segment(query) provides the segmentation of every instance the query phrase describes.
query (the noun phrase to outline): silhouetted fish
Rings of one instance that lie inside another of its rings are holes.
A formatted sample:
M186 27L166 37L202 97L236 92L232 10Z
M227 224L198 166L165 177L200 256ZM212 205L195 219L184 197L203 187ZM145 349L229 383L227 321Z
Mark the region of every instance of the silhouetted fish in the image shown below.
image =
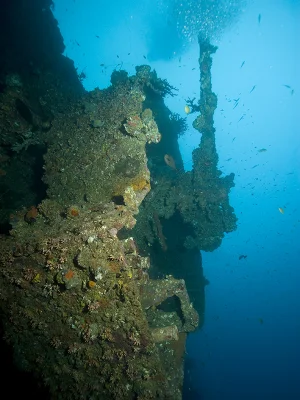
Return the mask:
M258 17L258 24L260 24L261 20L261 14L259 14Z
M165 154L164 159L165 163L172 169L176 171L177 171L177 170L176 166L175 161L172 156L168 155L169 154Z

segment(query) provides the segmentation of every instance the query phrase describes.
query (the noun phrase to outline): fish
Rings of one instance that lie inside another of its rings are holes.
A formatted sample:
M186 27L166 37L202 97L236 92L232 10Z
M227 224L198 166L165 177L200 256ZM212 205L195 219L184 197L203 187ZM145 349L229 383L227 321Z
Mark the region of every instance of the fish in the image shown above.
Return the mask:
M285 88L291 89L291 86L289 85L284 84L281 86L287 87Z
M96 38L100 38L100 36L96 35L95 34Z
M243 118L244 120L244 114L243 117L242 115L238 121L239 123Z
M280 207L278 209L281 214L284 214L285 210L284 212L284 208Z
M260 24L261 20L261 14L259 14L258 17L258 24Z
M143 57L144 59L148 59L147 58L144 54Z
M185 105L184 110L186 114L189 114L191 111L190 107L187 105Z
M245 62L246 61L243 61L240 67L241 68L244 66Z
M262 148L257 151L260 153L268 151L266 150L268 149Z
M239 258L239 260L244 259L248 258L247 257L247 255L240 255Z
M165 163L172 169L176 171L177 171L176 165L175 161L173 157L167 154L165 154L164 159Z
M256 85L254 85L249 93L252 93L256 87Z

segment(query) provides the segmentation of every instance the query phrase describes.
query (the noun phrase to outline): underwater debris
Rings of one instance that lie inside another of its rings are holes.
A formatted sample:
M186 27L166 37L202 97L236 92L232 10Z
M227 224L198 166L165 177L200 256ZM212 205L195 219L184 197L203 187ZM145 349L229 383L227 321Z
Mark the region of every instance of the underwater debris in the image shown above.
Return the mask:
M179 338L179 334L178 329L176 325L171 325L169 326L161 327L152 329L151 332L152 337L155 343L158 343L166 341L178 340Z
M128 118L125 124L123 125L126 131L129 135L137 138L140 140L146 140L147 144L154 143L158 143L161 139L161 134L159 133L157 125L153 118L152 111L149 109L145 109L140 117L137 115Z
M14 152L18 153L24 150L27 150L29 146L33 145L37 145L41 144L41 140L37 134L31 131L27 131L27 132L22 133L20 137L21 141L19 142L15 142L11 147L11 148Z
M184 279L177 280L173 276L169 275L165 279L157 280L149 280L143 288L142 297L142 304L145 309L149 309L151 307L157 307L167 299L174 296L179 299L180 309L176 311L181 315L182 315L180 325L177 327L179 332L190 332L195 330L198 326L199 322L199 318L198 314L190 301Z
M141 119L138 115L134 115L136 116L129 117L127 121L124 125L124 127L127 133L131 136L132 136L136 137L140 135L144 125Z

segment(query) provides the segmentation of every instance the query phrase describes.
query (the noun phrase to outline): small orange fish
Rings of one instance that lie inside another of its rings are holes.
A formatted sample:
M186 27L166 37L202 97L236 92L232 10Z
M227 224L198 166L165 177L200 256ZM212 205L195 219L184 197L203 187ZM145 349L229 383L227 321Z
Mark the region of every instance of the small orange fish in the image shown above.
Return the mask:
M172 156L171 156L167 154L165 154L164 159L165 163L171 168L176 171L177 171L176 164Z
M278 209L281 214L284 214L284 209L281 207L278 208Z

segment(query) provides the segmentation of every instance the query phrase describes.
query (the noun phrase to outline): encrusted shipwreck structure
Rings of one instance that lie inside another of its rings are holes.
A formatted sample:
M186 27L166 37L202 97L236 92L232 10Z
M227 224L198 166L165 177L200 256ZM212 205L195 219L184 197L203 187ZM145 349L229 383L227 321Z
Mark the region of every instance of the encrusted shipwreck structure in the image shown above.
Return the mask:
M203 276L199 249L211 251L220 244L224 233L235 229L235 217L227 199L233 177L219 178L215 146L212 115L216 104L210 83L210 45L204 48L200 65L202 94L200 105L201 115L194 124L202 133L201 145L194 153L194 170L184 174L176 137L184 130L184 121L164 107L163 97L174 89L147 66L136 67L136 75L129 77L125 71L114 71L109 89L84 92L71 62L61 55L63 48L62 41L49 9L51 1L45 0L38 7L30 1L22 17L37 24L22 24L16 28L15 46L1 44L5 61L0 70L0 121L1 203L0 306L3 336L19 368L31 373L44 390L43 395L55 399L181 399L184 371L184 356L186 335L202 325L204 316L204 288L207 282ZM23 27L35 31L46 25L56 34L30 35L31 43L23 42L24 47L29 46L28 53L22 47ZM15 13L9 11L1 28L5 35L9 34Z
M215 109L217 108L217 96L212 90L211 77L212 55L218 48L204 41L199 40L200 56L199 62L200 70L200 99L198 107L196 109L199 113L193 124L194 128L201 133L201 140L198 148L193 151L193 171L182 179L182 193L192 193L188 202L184 205L184 209L182 213L184 220L193 225L194 235L188 236L186 240L186 245L208 251L212 251L219 247L224 236L224 233L228 233L236 229L236 219L233 208L229 204L229 194L230 190L234 185L233 181L234 177L233 173L225 177L221 177L222 173L218 168L218 157L215 140L215 131L213 118Z
M200 40L200 56L199 60L200 74L200 90L201 94L199 102L195 105L193 100L188 101L191 111L199 113L193 125L201 133L200 146L193 151L193 171L184 172L181 158L175 143L179 134L185 129L184 121L174 115L170 115L162 102L152 96L146 98L145 103L151 107L162 133L162 139L157 146L147 149L148 163L151 173L152 184L151 191L141 205L136 225L133 231L139 248L153 260L152 277L159 277L163 274L171 274L179 279L184 278L193 303L200 316L200 326L203 322L204 314L204 296L202 289L207 282L197 266L201 261L199 250L212 251L219 247L225 234L236 229L236 217L233 209L229 203L229 193L233 185L234 173L224 177L217 166L218 162L215 140L215 131L213 117L217 104L217 96L212 92L211 77L212 54L216 51L216 47Z
M53 117L51 129L39 137L47 147L44 168L44 181L48 184L47 198L24 213L17 211L10 235L1 237L1 300L5 339L13 345L16 358L24 369L40 374L54 398L147 398L180 398L180 383L182 379L182 368L174 365L174 351L165 344L178 339L178 335L195 329L198 324L198 315L190 304L184 281L177 281L172 278L153 283L148 276L150 259L139 255L133 237L119 240L118 233L122 228L131 229L135 224L135 216L143 199L150 190L150 178L145 151L146 143L159 143L160 135L150 109L143 109L144 93L144 70L149 71L148 67L139 68L136 76L117 82L108 89L83 95L79 101L72 103L64 114ZM159 305L165 299L174 295L180 299L184 319L162 318L156 327L149 327L145 310ZM160 347L154 343L160 343L169 355L160 360ZM3 94L2 101L11 94L9 87Z

